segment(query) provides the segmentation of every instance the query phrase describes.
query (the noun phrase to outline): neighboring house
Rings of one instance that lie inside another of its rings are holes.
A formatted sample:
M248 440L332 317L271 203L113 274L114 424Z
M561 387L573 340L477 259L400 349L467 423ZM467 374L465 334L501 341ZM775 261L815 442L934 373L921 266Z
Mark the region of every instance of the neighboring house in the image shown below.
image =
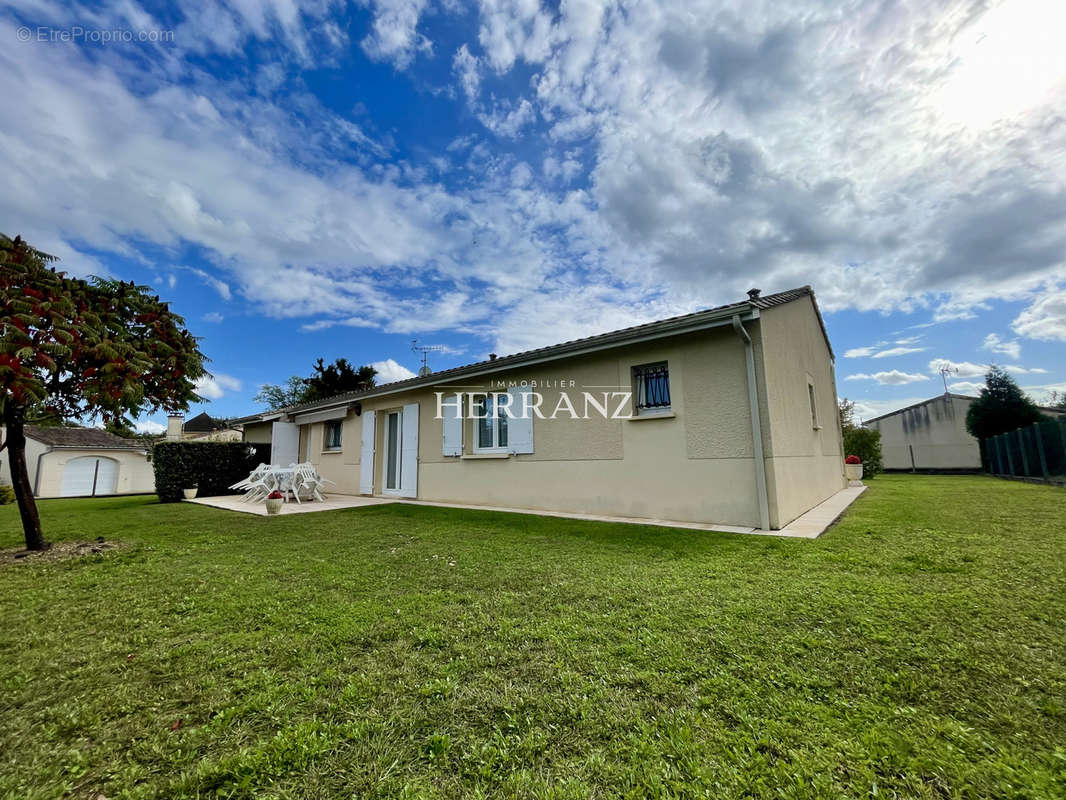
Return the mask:
M459 367L242 420L246 441L271 441L274 464L311 461L338 493L407 497L431 501L748 526L776 530L845 487L833 354L810 286L764 297L753 289L743 302ZM542 415L491 418L492 402L527 408L540 399Z
M980 471L982 467L979 442L966 430L966 417L970 406L977 398L957 394L947 393L864 422L864 426L881 432L883 465L886 470L931 471ZM1041 408L1042 412L1055 416L1063 412L1048 408Z
M222 422L216 420L204 412L184 422L184 415L177 413L168 416L165 440L170 441L189 441L193 440L214 441L241 441L242 433L239 429Z
M91 428L43 427L27 425L25 429L27 466L35 497L44 498L123 494L152 493L155 487L153 466L149 458L150 448L139 439L125 439L103 430ZM11 484L7 449L0 453L0 482Z

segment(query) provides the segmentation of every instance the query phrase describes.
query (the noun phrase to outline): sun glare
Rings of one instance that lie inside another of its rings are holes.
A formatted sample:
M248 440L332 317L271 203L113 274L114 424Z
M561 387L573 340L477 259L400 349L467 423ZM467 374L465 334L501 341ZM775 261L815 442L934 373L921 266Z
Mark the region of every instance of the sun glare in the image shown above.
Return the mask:
M1066 28L1066 3L1059 0L1009 0L987 13L961 34L952 54L956 64L945 84L933 97L934 107L946 120L969 127L986 127L998 121L1011 118L1046 103L1066 88L1066 48L1062 41Z

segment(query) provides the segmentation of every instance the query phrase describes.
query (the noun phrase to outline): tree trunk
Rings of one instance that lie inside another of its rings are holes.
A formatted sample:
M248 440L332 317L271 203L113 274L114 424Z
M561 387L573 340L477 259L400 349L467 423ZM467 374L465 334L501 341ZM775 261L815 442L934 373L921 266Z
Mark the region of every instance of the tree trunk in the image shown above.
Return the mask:
M26 459L23 411L8 402L5 406L4 420L6 427L6 446L13 487L19 509L24 531L27 550L45 550L50 546L43 538L38 511L30 483Z

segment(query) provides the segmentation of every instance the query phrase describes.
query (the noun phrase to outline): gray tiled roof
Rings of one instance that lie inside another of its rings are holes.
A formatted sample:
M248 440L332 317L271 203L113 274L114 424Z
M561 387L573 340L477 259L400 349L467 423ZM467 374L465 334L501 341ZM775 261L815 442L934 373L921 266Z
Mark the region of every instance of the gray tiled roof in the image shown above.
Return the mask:
M133 439L125 439L104 430L94 428L44 427L25 425L25 436L39 442L55 447L84 449L133 450L142 451L148 449L143 441Z
M694 322L703 317L719 317L730 312L743 313L751 309L769 309L809 296L814 303L819 322L832 356L832 349L811 287L808 285L777 293L751 298L738 302L557 344L451 368L404 380L376 386L369 390L346 393L285 409L284 412L307 411L348 401L354 401L366 396L395 392L426 385L431 385L488 369L500 371L510 366L520 365L530 360L560 357L586 348L616 344L621 345L629 341Z

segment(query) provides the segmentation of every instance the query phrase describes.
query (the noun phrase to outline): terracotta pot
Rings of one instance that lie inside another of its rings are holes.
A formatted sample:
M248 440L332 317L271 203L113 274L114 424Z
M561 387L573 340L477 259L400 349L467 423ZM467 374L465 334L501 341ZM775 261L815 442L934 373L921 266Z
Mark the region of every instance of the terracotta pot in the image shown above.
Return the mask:
M863 475L863 465L861 464L845 464L846 475L849 481L858 481L862 479Z
M268 515L276 515L280 513L284 502L283 498L277 498L273 499L266 499L265 504Z
M188 500L194 499L197 495L197 488L196 487L192 488L187 488L183 489L184 498Z

